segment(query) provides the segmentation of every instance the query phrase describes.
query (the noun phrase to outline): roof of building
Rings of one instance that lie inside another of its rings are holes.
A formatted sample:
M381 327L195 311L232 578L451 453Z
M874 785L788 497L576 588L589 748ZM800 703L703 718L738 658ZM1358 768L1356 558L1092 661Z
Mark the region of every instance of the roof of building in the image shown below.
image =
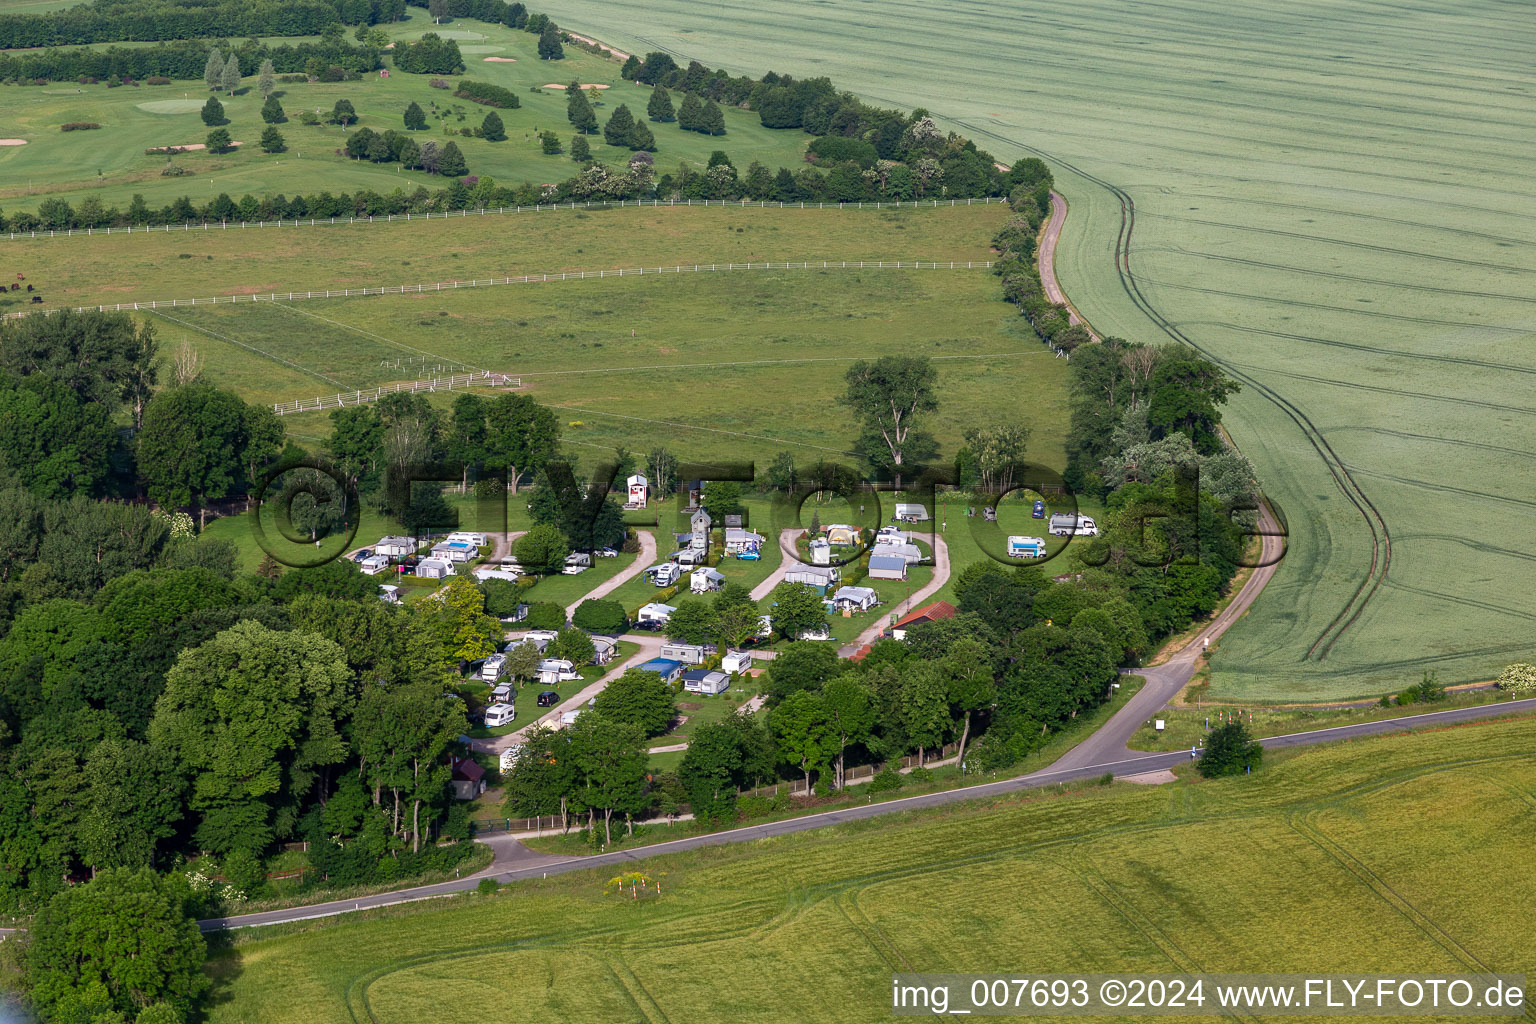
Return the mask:
M944 601L937 601L916 610L907 615L896 623L894 628L903 629L920 624L954 617L957 613L957 609L949 603Z
M485 776L485 769L477 762L472 759L454 757L452 764L452 777L458 780L472 782L478 782Z
M661 658L656 658L643 663L639 668L643 671L654 671L667 674L683 667L682 663L673 659Z
M900 555L882 554L872 554L869 560L869 567L871 571L878 569L891 569L904 570L908 564L906 559Z
M706 681L714 677L719 677L721 680L727 678L727 673L716 669L695 668L684 672L681 677L686 681Z

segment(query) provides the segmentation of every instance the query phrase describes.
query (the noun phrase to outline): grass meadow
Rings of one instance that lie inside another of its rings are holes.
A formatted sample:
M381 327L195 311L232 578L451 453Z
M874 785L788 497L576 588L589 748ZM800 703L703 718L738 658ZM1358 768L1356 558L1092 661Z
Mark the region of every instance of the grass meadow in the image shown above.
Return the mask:
M49 308L297 291L411 286L533 274L723 263L806 261L987 261L991 236L1006 222L1007 210L997 205L891 210L686 207L556 210L441 219L291 227L241 228L0 240L0 252L47 296ZM26 307L25 292L0 301L0 312ZM520 290L500 300L509 305L519 302Z
M212 1022L473 1021L489 1006L515 1006L526 1020L884 1020L894 971L965 972L1025 965L1028 971L1519 972L1536 965L1536 941L1521 910L1535 897L1528 870L1536 827L1528 808L1536 770L1527 756L1536 723L1527 718L1281 753L1252 778L1034 793L733 846L651 858L636 866L662 882L663 896L638 902L602 893L611 868L510 885L494 896L471 895L337 919L239 932L213 962Z
M678 0L570 0L564 21L625 49L665 49L737 70L821 74L878 102L927 107L1007 160L1039 152L1049 160L1073 209L1058 251L1058 277L1100 332L1156 342L1167 336L1127 295L1112 258L1122 204L1101 182L1122 188L1136 204L1131 269L1149 304L1181 332L1252 382L1229 406L1225 421L1290 523L1290 551L1267 595L1225 639L1215 663L1213 694L1236 700L1333 699L1397 689L1431 669L1448 683L1490 679L1507 663L1533 656L1536 591L1520 586L1533 556L1520 543L1536 531L1529 432L1536 414L1535 197L1528 170L1536 147L1536 75L1527 58L1536 39L1536 22L1499 2L1383 7L1360 0L1284 9L1252 1L1183 0L1131 7L1105 0L1049 1L1010 13L1002 33L994 10L955 2L884 5L878 18L853 0L816 4L730 0L704 8ZM1355 612L1349 599L1372 573L1372 533L1313 444L1325 441L1379 513L1393 542L1385 580L1326 654L1306 652ZM1261 389L1293 405L1306 429Z
M280 126L289 147L285 154L262 154L256 144L265 126L259 115L264 98L254 89L256 68L246 68L245 86L232 97L220 93L232 138L245 144L238 152L222 155L194 152L174 158L191 176L161 177L165 156L145 155L145 148L202 143L208 131L198 113L209 92L200 81L175 81L166 86L113 87L67 83L0 87L0 117L6 136L27 139L25 147L0 147L0 207L33 211L45 195L59 195L75 204L88 192L124 209L137 192L153 207L163 206L184 194L201 203L222 192L257 195L404 189L444 187L446 179L390 165L353 161L335 152L344 145L346 129L338 126L303 126L297 119L301 109L329 111L340 98L351 100L360 117L357 127L404 130L402 113L413 100L429 111L429 129L416 133L418 140L455 141L463 151L471 174L492 176L501 183L558 182L578 170L568 155L543 155L537 132L553 128L568 149L573 132L567 120L564 84L573 81L610 86L594 110L602 124L622 102L643 119L650 89L619 79L620 64L568 47L563 62L539 61L534 35L476 21L460 21L435 29L459 41L469 78L512 89L522 103L517 110L498 110L509 138L499 144L445 132L478 125L489 109L429 86L430 76L393 71L387 79L372 73L353 83L279 83L278 94L290 121ZM809 136L797 130L767 130L753 113L726 110L727 134L713 138L680 129L675 123L653 123L658 172L674 171L683 161L702 169L714 149L725 149L742 170L755 159L772 168L800 165ZM435 30L425 10L410 7L408 20L379 27L401 42ZM600 135L588 137L595 160L621 168L633 153L604 144ZM96 122L102 129L62 133L58 125L73 121ZM446 117L430 117L433 102ZM529 90L558 82L561 89ZM487 57L511 58L512 63L487 61Z

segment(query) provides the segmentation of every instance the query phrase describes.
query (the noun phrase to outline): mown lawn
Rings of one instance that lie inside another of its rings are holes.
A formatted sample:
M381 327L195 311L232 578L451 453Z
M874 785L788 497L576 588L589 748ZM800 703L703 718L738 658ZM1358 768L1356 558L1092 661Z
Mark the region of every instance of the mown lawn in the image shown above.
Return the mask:
M555 129L568 150L573 131L567 121L564 84L574 80L608 86L594 110L602 124L622 102L643 120L651 89L619 79L620 64L567 46L565 60L555 63L538 60L535 35L477 21L464 20L434 28L425 10L414 8L405 21L379 26L398 41L412 40L429 30L458 40L467 70L462 77L503 86L517 94L521 107L497 110L509 138L499 143L458 135L461 128L478 127L489 109L428 85L433 76L392 71L387 79L371 72L355 83L280 83L277 92L290 120L279 126L289 149L277 155L259 152L263 98L255 89L255 67L233 97L220 92L232 138L246 145L230 154L187 153L174 158L192 176L160 177L167 157L144 154L145 148L202 143L209 129L198 116L208 91L200 81L174 81L166 86L113 87L65 83L0 89L0 117L9 136L25 138L29 144L0 151L0 198L7 210L34 209L46 195L59 195L74 204L89 190L107 204L126 208L135 192L159 208L185 193L201 204L221 192L240 195L331 193L445 187L447 179L391 164L371 164L336 155L348 131L338 126L302 126L297 117L304 110L329 112L339 98L351 101L359 115L358 128L405 130L402 115L413 100L429 113L429 128L415 133L418 141L457 142L473 175L488 175L505 184L556 182L580 170L568 155L543 155L537 132ZM725 149L740 169L757 159L773 169L799 166L811 137L800 131L764 129L755 113L726 108L727 134L715 138L683 130L675 123L647 122L657 141L657 170L674 170L682 161L702 170L713 150ZM600 134L587 137L595 160L621 169L633 153L606 145ZM100 130L62 133L60 123L99 122ZM513 58L513 63L489 61L485 57ZM556 82L560 89L531 91Z

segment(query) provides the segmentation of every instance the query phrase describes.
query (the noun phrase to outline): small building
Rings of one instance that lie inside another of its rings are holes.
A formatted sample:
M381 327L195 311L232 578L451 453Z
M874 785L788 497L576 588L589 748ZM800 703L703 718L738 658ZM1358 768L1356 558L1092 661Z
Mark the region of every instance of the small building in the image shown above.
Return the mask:
M872 588L856 586L842 586L832 596L834 610L865 611L879 603L878 593Z
M862 532L853 526L842 524L828 526L826 532L826 540L833 545L856 545L862 543Z
M710 654L707 648L701 645L669 642L663 644L660 650L660 658L675 660L688 665L695 665L702 664Z
M739 673L744 672L751 667L753 660L751 652L743 651L728 651L722 659L721 669L727 673Z
M572 681L580 678L571 661L564 659L546 659L540 662L537 672L538 681L543 685L554 685L564 682Z
M868 577L872 579L895 580L906 580L908 563L901 555L882 554L870 556L868 568Z
M413 538L394 536L386 536L373 545L373 550L376 555L382 555L392 558L406 557L414 553L417 549L417 545Z
M729 677L726 672L718 670L695 669L682 673L683 687L686 692L707 695L717 695L729 688Z
M760 552L766 538L762 535L740 527L733 527L728 525L725 530L724 539L724 550L727 555L738 555L747 551Z
M690 592L697 594L702 594L719 590L723 586L725 578L721 573L714 569L707 567L701 567L693 571L690 575Z
M663 681L669 683L675 681L684 670L684 665L679 661L659 657L646 662L639 666L640 671L655 672L660 675Z
M712 521L710 514L704 508L700 508L690 516L690 539L689 546L692 550L701 551L707 551L709 546L709 537Z
M815 565L822 566L829 565L831 560L831 544L827 539L817 538L810 541L808 547L811 562Z
M372 576L386 571L390 565L390 560L388 556L376 554L363 559L359 566L363 574Z
M946 601L937 601L916 610L899 620L892 627L892 638L899 640L905 639L907 630L922 624L952 618L957 614L957 609Z
M640 608L637 615L637 621L645 621L661 623L665 623L676 607L658 602L653 602L645 605Z
M485 769L473 759L454 756L451 759L451 787L455 799L463 801L474 800L486 790Z
M440 579L447 577L453 573L453 564L446 560L433 557L424 559L416 565L414 575L418 577Z
M629 477L626 482L627 501L625 507L629 509L642 509L647 506L648 498L648 481L646 477L638 473Z
M784 578L785 582L806 584L824 593L831 586L841 578L839 568L807 565L802 563L794 563L786 570Z

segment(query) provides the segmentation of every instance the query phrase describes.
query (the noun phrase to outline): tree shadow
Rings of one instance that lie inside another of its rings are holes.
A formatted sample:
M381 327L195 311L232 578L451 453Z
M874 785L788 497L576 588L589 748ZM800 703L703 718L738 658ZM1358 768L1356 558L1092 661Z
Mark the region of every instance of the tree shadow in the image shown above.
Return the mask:
M235 945L233 933L226 931L218 931L205 935L208 951L205 966L205 973L210 980L210 986L201 1000L199 1019L207 1020L211 1008L232 1002L234 998L233 990L234 982L243 974L243 960Z

